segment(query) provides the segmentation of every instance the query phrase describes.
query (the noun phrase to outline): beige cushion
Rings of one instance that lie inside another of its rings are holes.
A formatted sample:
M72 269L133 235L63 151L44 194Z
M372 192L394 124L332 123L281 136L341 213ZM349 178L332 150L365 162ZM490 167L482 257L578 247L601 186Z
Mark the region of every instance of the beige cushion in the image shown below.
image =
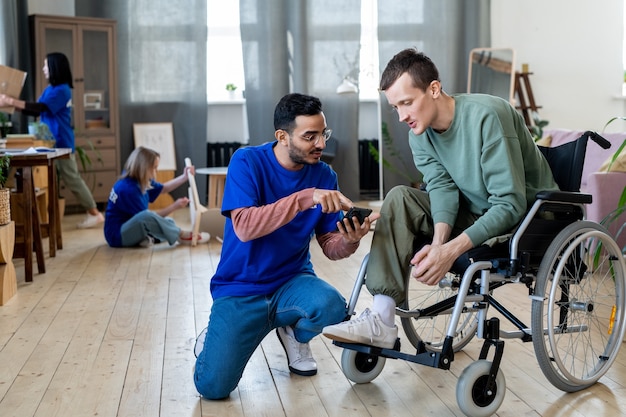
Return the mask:
M612 164L609 171L618 172L626 172L626 148L623 148L616 160ZM608 167L611 162L613 155L611 155L601 166L598 171L601 172L608 172Z
M551 147L552 137L551 135L547 135L540 139L541 140L536 141L536 145L538 146L547 147Z

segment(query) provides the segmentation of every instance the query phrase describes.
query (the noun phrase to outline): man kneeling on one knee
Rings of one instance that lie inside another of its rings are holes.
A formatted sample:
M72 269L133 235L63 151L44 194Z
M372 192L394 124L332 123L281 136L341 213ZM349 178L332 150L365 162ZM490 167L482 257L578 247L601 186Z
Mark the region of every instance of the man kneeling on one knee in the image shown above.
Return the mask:
M194 380L198 393L209 399L225 398L236 388L248 361L265 336L274 329L285 351L289 369L296 374L308 376L317 374L317 366L309 347L309 341L321 332L324 327L344 320L347 313L345 300L337 290L316 275L310 260L309 246L313 233L328 259L341 259L349 256L357 250L361 238L369 232L371 222L379 217L375 213L361 223L354 217L354 229L342 215L342 210L348 210L353 203L338 190L337 174L325 163L319 160L331 135L319 99L301 94L289 94L281 99L274 111L275 141L263 145L241 148L235 152L229 164L222 207L226 220L221 258L215 274L211 279L212 308L207 329L198 337L195 350L197 354Z

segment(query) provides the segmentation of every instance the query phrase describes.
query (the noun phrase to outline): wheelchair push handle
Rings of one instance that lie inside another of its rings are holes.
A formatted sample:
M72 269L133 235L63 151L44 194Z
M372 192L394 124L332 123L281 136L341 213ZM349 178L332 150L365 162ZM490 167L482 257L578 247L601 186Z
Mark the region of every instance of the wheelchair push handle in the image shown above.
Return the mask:
M586 136L591 139L604 149L608 149L611 147L611 143L606 139L597 133L592 131L586 131L582 136Z

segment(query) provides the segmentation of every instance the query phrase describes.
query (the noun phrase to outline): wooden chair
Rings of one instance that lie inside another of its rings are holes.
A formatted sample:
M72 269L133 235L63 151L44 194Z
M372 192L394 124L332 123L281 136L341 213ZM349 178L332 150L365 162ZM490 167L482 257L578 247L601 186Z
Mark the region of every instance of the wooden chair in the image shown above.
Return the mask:
M202 231L207 232L214 238L220 242L222 242L225 218L221 214L221 208L208 208L201 204L199 199L197 187L194 175L189 175L188 179L189 185L188 191L189 197L190 218L192 225L192 246L197 245L197 236ZM185 158L185 166L192 166L190 158Z

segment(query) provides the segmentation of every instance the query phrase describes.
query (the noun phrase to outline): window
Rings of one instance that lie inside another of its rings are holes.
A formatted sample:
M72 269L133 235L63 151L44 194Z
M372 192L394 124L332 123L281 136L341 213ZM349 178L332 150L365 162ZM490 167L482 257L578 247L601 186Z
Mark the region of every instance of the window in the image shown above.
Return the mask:
M226 89L226 84L232 84L237 87L234 93L235 97L241 98L245 84L243 64L242 46L239 25L239 1L231 1L208 0L207 5L207 96L208 101L216 101L228 99L232 96Z
M374 100L378 98L379 63L378 54L378 36L377 31L378 27L377 16L377 0L361 0L361 40L359 84L359 94L360 100Z
M208 101L217 101L232 98L226 89L226 84L234 84L237 88L234 95L241 99L245 83L241 39L239 25L239 1L227 2L215 0L207 0L207 95ZM377 0L361 0L361 32L360 69L358 82L361 100L370 100L378 98L378 80L379 76L377 26Z

